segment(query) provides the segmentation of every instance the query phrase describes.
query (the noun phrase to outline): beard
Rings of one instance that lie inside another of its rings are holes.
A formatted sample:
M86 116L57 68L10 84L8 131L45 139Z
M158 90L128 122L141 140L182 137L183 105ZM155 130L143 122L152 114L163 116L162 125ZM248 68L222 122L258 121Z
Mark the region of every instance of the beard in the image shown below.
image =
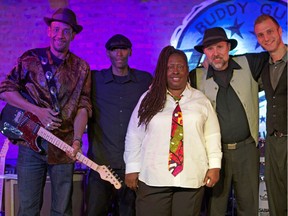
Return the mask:
M225 58L220 57L216 56L218 57L214 57L212 61L211 60L210 64L213 68L214 70L218 71L226 69L228 65L228 60L223 59ZM214 60L216 60L217 58L217 62L214 62Z

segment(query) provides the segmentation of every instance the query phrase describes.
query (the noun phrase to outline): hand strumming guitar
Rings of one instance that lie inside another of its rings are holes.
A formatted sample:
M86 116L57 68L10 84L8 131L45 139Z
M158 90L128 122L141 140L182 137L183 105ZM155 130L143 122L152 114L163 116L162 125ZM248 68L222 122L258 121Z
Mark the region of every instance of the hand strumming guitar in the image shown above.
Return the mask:
M45 128L51 131L56 129L60 127L61 125L62 120L57 117L58 113L49 108L44 108L38 107L38 109L35 109L33 113L35 115L36 115L41 122Z

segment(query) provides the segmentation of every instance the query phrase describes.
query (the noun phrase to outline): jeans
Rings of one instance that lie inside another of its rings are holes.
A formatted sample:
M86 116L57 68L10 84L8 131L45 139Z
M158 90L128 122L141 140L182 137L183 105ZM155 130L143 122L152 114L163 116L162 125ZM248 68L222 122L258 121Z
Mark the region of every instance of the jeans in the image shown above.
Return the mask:
M35 152L29 148L21 145L19 145L19 149L17 165L18 184L19 202L19 207L18 216L39 216L43 201L43 193L47 174L47 170L50 177L51 183L51 198L52 196L50 215L53 216L72 216L72 197L74 164L63 164L49 165L47 162L47 156ZM47 148L47 142L43 141L43 146Z

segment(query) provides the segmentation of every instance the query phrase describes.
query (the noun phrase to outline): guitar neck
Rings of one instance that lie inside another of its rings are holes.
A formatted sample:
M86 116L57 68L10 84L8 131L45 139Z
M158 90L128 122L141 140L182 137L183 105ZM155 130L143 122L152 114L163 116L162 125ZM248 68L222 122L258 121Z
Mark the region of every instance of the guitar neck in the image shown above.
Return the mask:
M63 141L47 130L42 127L41 126L37 133L37 135L41 137L57 147L65 152L71 152L73 151L73 147L70 146ZM99 165L98 165L94 162L82 154L83 153L78 152L76 156L77 160L84 164L88 167L96 171L98 171Z
M8 144L9 142L8 138L6 138L2 147L0 154L0 174L2 177L0 179L0 210L2 213L2 205L3 193L4 179L3 177L5 173L5 166L6 156L9 146Z

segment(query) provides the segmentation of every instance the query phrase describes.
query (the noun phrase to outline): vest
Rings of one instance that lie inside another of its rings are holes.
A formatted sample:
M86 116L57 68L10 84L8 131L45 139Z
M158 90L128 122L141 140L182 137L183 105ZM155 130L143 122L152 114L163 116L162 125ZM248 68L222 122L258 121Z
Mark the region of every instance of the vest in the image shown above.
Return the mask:
M275 90L273 89L270 80L269 66L268 62L266 66L263 70L261 77L263 84L264 89L267 102L267 109L266 122L267 134L271 135L275 130L281 132L285 134L287 134L287 63L277 85Z
M259 111L258 88L258 84L252 77L248 62L245 56L240 56L238 57L232 57L234 61L238 63L242 68L233 71L233 75L230 84L236 93L242 104L244 108L246 115L248 119L249 127L251 135L255 141L257 147L258 143L259 123ZM197 88L205 94L211 102L216 111L216 99L219 88L217 84L213 79L213 77L207 79L207 70L204 68L196 68L196 84Z

